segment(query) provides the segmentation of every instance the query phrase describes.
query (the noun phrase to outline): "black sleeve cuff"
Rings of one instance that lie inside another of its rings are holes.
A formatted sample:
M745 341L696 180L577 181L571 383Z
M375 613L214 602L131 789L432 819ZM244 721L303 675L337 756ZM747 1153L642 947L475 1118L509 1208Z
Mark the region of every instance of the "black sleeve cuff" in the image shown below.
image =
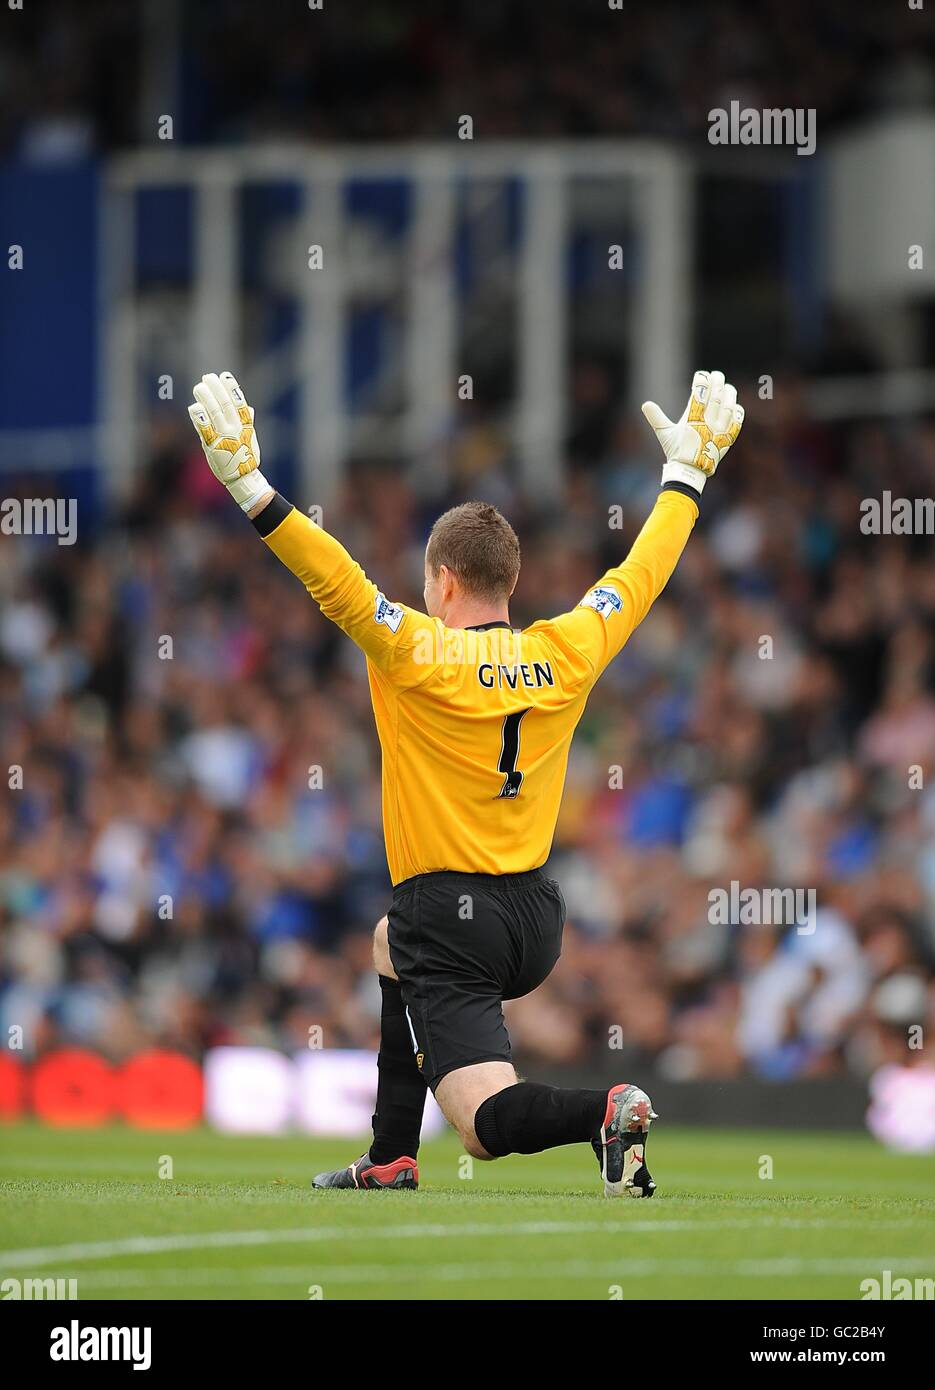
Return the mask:
M286 518L293 509L293 505L276 492L273 498L261 512L251 519L251 523L261 536L265 537L273 532Z
M702 494L699 490L692 487L688 484L676 481L670 481L663 484L660 491L674 491L692 499L700 507L701 498Z

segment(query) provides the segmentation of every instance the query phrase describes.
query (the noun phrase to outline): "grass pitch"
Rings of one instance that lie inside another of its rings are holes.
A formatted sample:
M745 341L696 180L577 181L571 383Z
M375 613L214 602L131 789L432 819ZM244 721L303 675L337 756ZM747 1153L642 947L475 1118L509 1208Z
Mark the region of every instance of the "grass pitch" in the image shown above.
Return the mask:
M356 1157L364 1143L225 1137L206 1131L166 1135L117 1128L68 1132L27 1125L0 1128L0 1278L77 1278L79 1299L560 1299L860 1299L860 1281L889 1269L895 1277L935 1277L935 1163L929 1158L888 1155L866 1136L654 1128L649 1153L660 1191L653 1201L603 1198L596 1163L583 1146L485 1164L466 1164L453 1136L433 1141L420 1151L420 1192L314 1192L308 1184L313 1173ZM765 1156L771 1157L774 1177L760 1178ZM169 1158L174 1177L159 1177Z

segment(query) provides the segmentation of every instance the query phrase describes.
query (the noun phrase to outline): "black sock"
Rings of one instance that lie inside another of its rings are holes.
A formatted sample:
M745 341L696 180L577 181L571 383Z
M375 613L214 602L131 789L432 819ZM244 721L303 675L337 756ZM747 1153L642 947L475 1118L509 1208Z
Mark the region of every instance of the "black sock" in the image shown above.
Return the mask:
M382 993L381 1040L378 1061L378 1087L376 1109L372 1119L374 1137L370 1149L370 1158L376 1163L387 1163L404 1156L414 1158L417 1154L427 1088L426 1083L418 1070L399 983L381 975L379 979Z
M493 1158L513 1153L535 1153L553 1147L576 1142L588 1142L597 1137L607 1105L607 1090L564 1089L532 1082L521 1082L492 1095L478 1107L474 1117L474 1129L480 1143Z

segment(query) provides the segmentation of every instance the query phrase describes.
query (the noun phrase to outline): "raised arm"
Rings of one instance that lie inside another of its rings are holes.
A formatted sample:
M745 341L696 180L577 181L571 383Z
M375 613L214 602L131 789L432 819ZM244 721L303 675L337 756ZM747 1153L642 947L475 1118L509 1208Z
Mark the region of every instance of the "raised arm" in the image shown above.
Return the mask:
M254 426L254 413L232 373L208 374L194 388L195 403L188 409L211 469L245 513L274 554L298 577L326 616L344 630L381 669L391 674L398 684L412 687L428 677L434 663L433 622L424 614L387 600L338 540L289 503L271 487L259 469L260 450Z
M701 496L705 483L740 432L744 414L733 386L725 382L722 372L695 372L690 399L680 419L673 423L653 401L643 404L643 414L656 433L665 454L662 489L650 515L623 563L607 571L574 609L544 625L572 663L578 663L583 681L596 679L629 638L666 585L685 546L698 515Z

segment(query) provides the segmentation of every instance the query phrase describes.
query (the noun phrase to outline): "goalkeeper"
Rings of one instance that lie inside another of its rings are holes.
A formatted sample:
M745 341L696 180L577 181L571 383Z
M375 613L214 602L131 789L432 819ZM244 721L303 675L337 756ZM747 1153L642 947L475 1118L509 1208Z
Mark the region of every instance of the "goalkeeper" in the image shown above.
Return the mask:
M493 506L473 501L451 509L435 522L425 552L424 613L385 597L339 542L275 492L262 475L253 413L231 373L203 377L189 411L211 468L278 558L299 578L323 612L364 651L381 750L384 837L393 890L392 905L373 937L382 994L378 1092L372 1145L362 1159L315 1179L316 1187L417 1187L417 1151L427 1085L470 1154L482 1160L581 1142L595 1149L606 1195L652 1196L655 1186L645 1163L645 1143L654 1112L646 1091L625 1081L605 1089L560 1088L518 1080L501 1003L531 992L549 975L560 953L566 907L558 884L544 874L561 801L571 739L592 688L664 588L694 527L704 486L739 433L744 414L722 373L698 371L684 413L674 423L651 401L642 408L665 454L660 495L625 561L607 571L571 611L514 631L508 607L520 570L519 544L510 524Z

